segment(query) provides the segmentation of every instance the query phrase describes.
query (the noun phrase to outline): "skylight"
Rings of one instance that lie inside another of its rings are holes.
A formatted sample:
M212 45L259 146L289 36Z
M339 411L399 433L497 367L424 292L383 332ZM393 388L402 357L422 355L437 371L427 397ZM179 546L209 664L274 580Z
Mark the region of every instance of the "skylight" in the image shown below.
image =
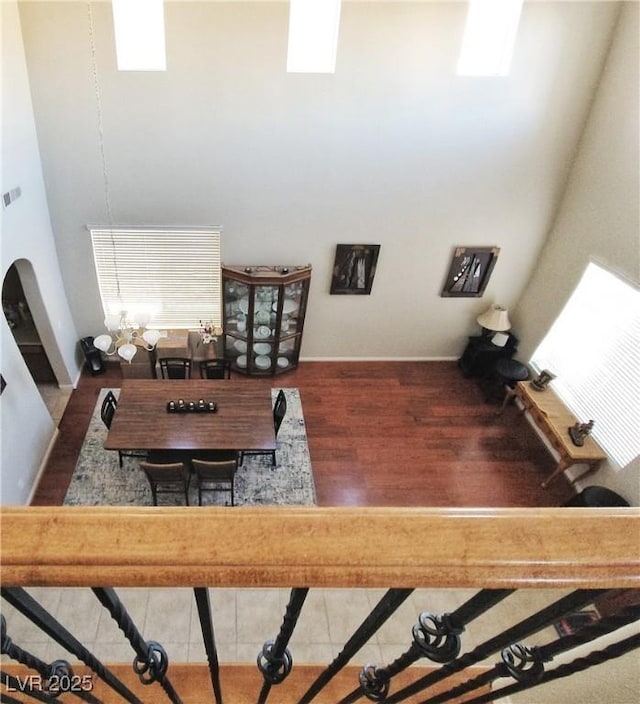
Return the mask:
M335 68L341 5L341 0L290 0L287 71L297 73L335 73Z
M163 0L112 0L117 61L118 71L166 71L166 66Z
M509 72L522 6L524 0L470 0L462 47L458 63L457 74L463 76L506 76Z

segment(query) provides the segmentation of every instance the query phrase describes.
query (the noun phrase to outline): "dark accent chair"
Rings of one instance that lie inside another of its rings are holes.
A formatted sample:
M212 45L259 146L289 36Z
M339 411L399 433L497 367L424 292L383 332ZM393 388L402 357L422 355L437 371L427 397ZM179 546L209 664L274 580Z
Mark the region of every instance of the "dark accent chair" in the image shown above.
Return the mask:
M190 482L190 470L188 464L181 462L159 464L142 461L140 465L146 476L150 484L153 500L153 505L158 506L157 501L158 493L173 493L184 494L186 505L189 505L188 491Z
M229 360L223 359L217 359L215 360L207 360L200 362L200 374L203 379L231 379L231 365Z
M274 427L276 438L284 416L286 415L287 405L286 397L283 389L281 389L278 394L274 406L273 413ZM276 450L248 450L240 452L239 465L243 464L245 454L246 455L271 455L273 468L276 466Z
M198 497L199 505L202 506L202 491L226 491L230 492L230 505L234 507L234 479L238 466L238 453L233 453L225 458L208 459L208 460L193 458L191 461L194 471L198 487Z
M112 391L108 391L103 400L101 408L101 418L106 427L110 429L117 405L117 400ZM118 450L119 462L119 466L123 468L123 457L131 457L146 458L148 453L144 450Z
M187 379L191 378L191 361L189 358L173 357L166 357L159 360L162 379Z

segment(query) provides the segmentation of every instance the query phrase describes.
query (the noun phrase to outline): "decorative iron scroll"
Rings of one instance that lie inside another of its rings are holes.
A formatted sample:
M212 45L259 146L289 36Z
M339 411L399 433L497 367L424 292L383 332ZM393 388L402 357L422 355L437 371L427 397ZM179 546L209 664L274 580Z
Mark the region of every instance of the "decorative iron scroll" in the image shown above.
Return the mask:
M257 704L264 704L268 696L272 685L280 684L289 674L292 668L293 660L290 652L287 647L296 625L302 608L308 594L309 588L293 588L291 592L279 634L275 640L268 640L264 645L257 659L257 665L265 680Z
M339 654L325 670L320 674L300 700L298 704L308 704L349 661L390 617L411 594L414 589L389 589L347 642ZM358 698L361 694L359 687L355 692Z
M93 588L92 590L102 604L109 612L130 643L136 654L132 665L142 684L149 685L158 681L173 704L182 704L180 699L166 676L168 665L168 657L166 652L160 644L154 641L145 641L113 588Z
M38 677L34 679L28 678L19 681L16 679L12 690L28 694L37 699L35 692L46 694L45 700L49 702L49 697L56 697L71 688L63 686L67 682L75 682L76 678L69 662L60 659L48 664L29 652L14 643L8 635L5 616L0 614L1 628L1 652L17 662L38 673ZM84 687L73 687L73 693L85 701L98 703L97 699L88 693ZM31 684L36 682L40 685L38 689Z
M143 704L139 698L132 692L65 628L21 587L3 587L0 594L13 606L31 621L46 634L69 652L73 654L93 671L130 704Z
M477 646L474 650L444 665L438 670L424 676L390 696L386 700L387 704L393 704L425 690L432 685L485 659L514 643L523 639L543 628L551 625L568 613L578 609L593 601L597 597L610 590L578 590L558 600L501 633Z
M418 623L412 629L413 641L408 650L385 668L369 664L365 665L359 676L360 687L341 700L338 704L352 704L363 694L373 701L383 701L387 698L392 678L407 668L421 657L425 656L440 663L452 660L459 654L461 644L460 637L465 625L485 612L511 594L515 590L481 590L452 613L439 616L424 611L420 616Z

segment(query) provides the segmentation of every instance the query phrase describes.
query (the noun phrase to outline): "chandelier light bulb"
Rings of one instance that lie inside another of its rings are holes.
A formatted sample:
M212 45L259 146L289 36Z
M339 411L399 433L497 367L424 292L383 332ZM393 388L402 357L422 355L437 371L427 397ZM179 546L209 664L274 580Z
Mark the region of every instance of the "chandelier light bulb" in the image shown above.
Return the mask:
M114 332L119 331L121 324L121 315L112 313L107 315L104 322L105 326L109 331Z
M122 358L129 363L131 363L131 361L135 355L137 350L135 345L130 343L126 343L118 348L118 355Z
M149 322L151 317L149 313L145 312L138 312L133 315L133 320L138 326L145 329Z
M146 330L142 335L142 339L148 344L153 347L156 345L161 338L161 333L157 330L150 329L152 330Z
M98 336L94 339L93 343L95 347L103 352L107 353L113 342L112 337L106 334L103 334Z

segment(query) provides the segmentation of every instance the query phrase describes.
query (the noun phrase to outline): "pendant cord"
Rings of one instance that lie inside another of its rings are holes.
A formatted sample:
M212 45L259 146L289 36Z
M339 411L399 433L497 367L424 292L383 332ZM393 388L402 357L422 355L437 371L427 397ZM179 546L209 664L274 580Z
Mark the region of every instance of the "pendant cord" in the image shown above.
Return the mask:
M113 232L113 217L111 205L109 181L106 163L101 94L98 74L92 3L87 3L89 27L89 36L92 64L92 69L97 112L97 119L100 153L102 169L104 196L109 227L110 239L112 251L117 295L118 299L122 301L118 272L116 250L115 242Z

